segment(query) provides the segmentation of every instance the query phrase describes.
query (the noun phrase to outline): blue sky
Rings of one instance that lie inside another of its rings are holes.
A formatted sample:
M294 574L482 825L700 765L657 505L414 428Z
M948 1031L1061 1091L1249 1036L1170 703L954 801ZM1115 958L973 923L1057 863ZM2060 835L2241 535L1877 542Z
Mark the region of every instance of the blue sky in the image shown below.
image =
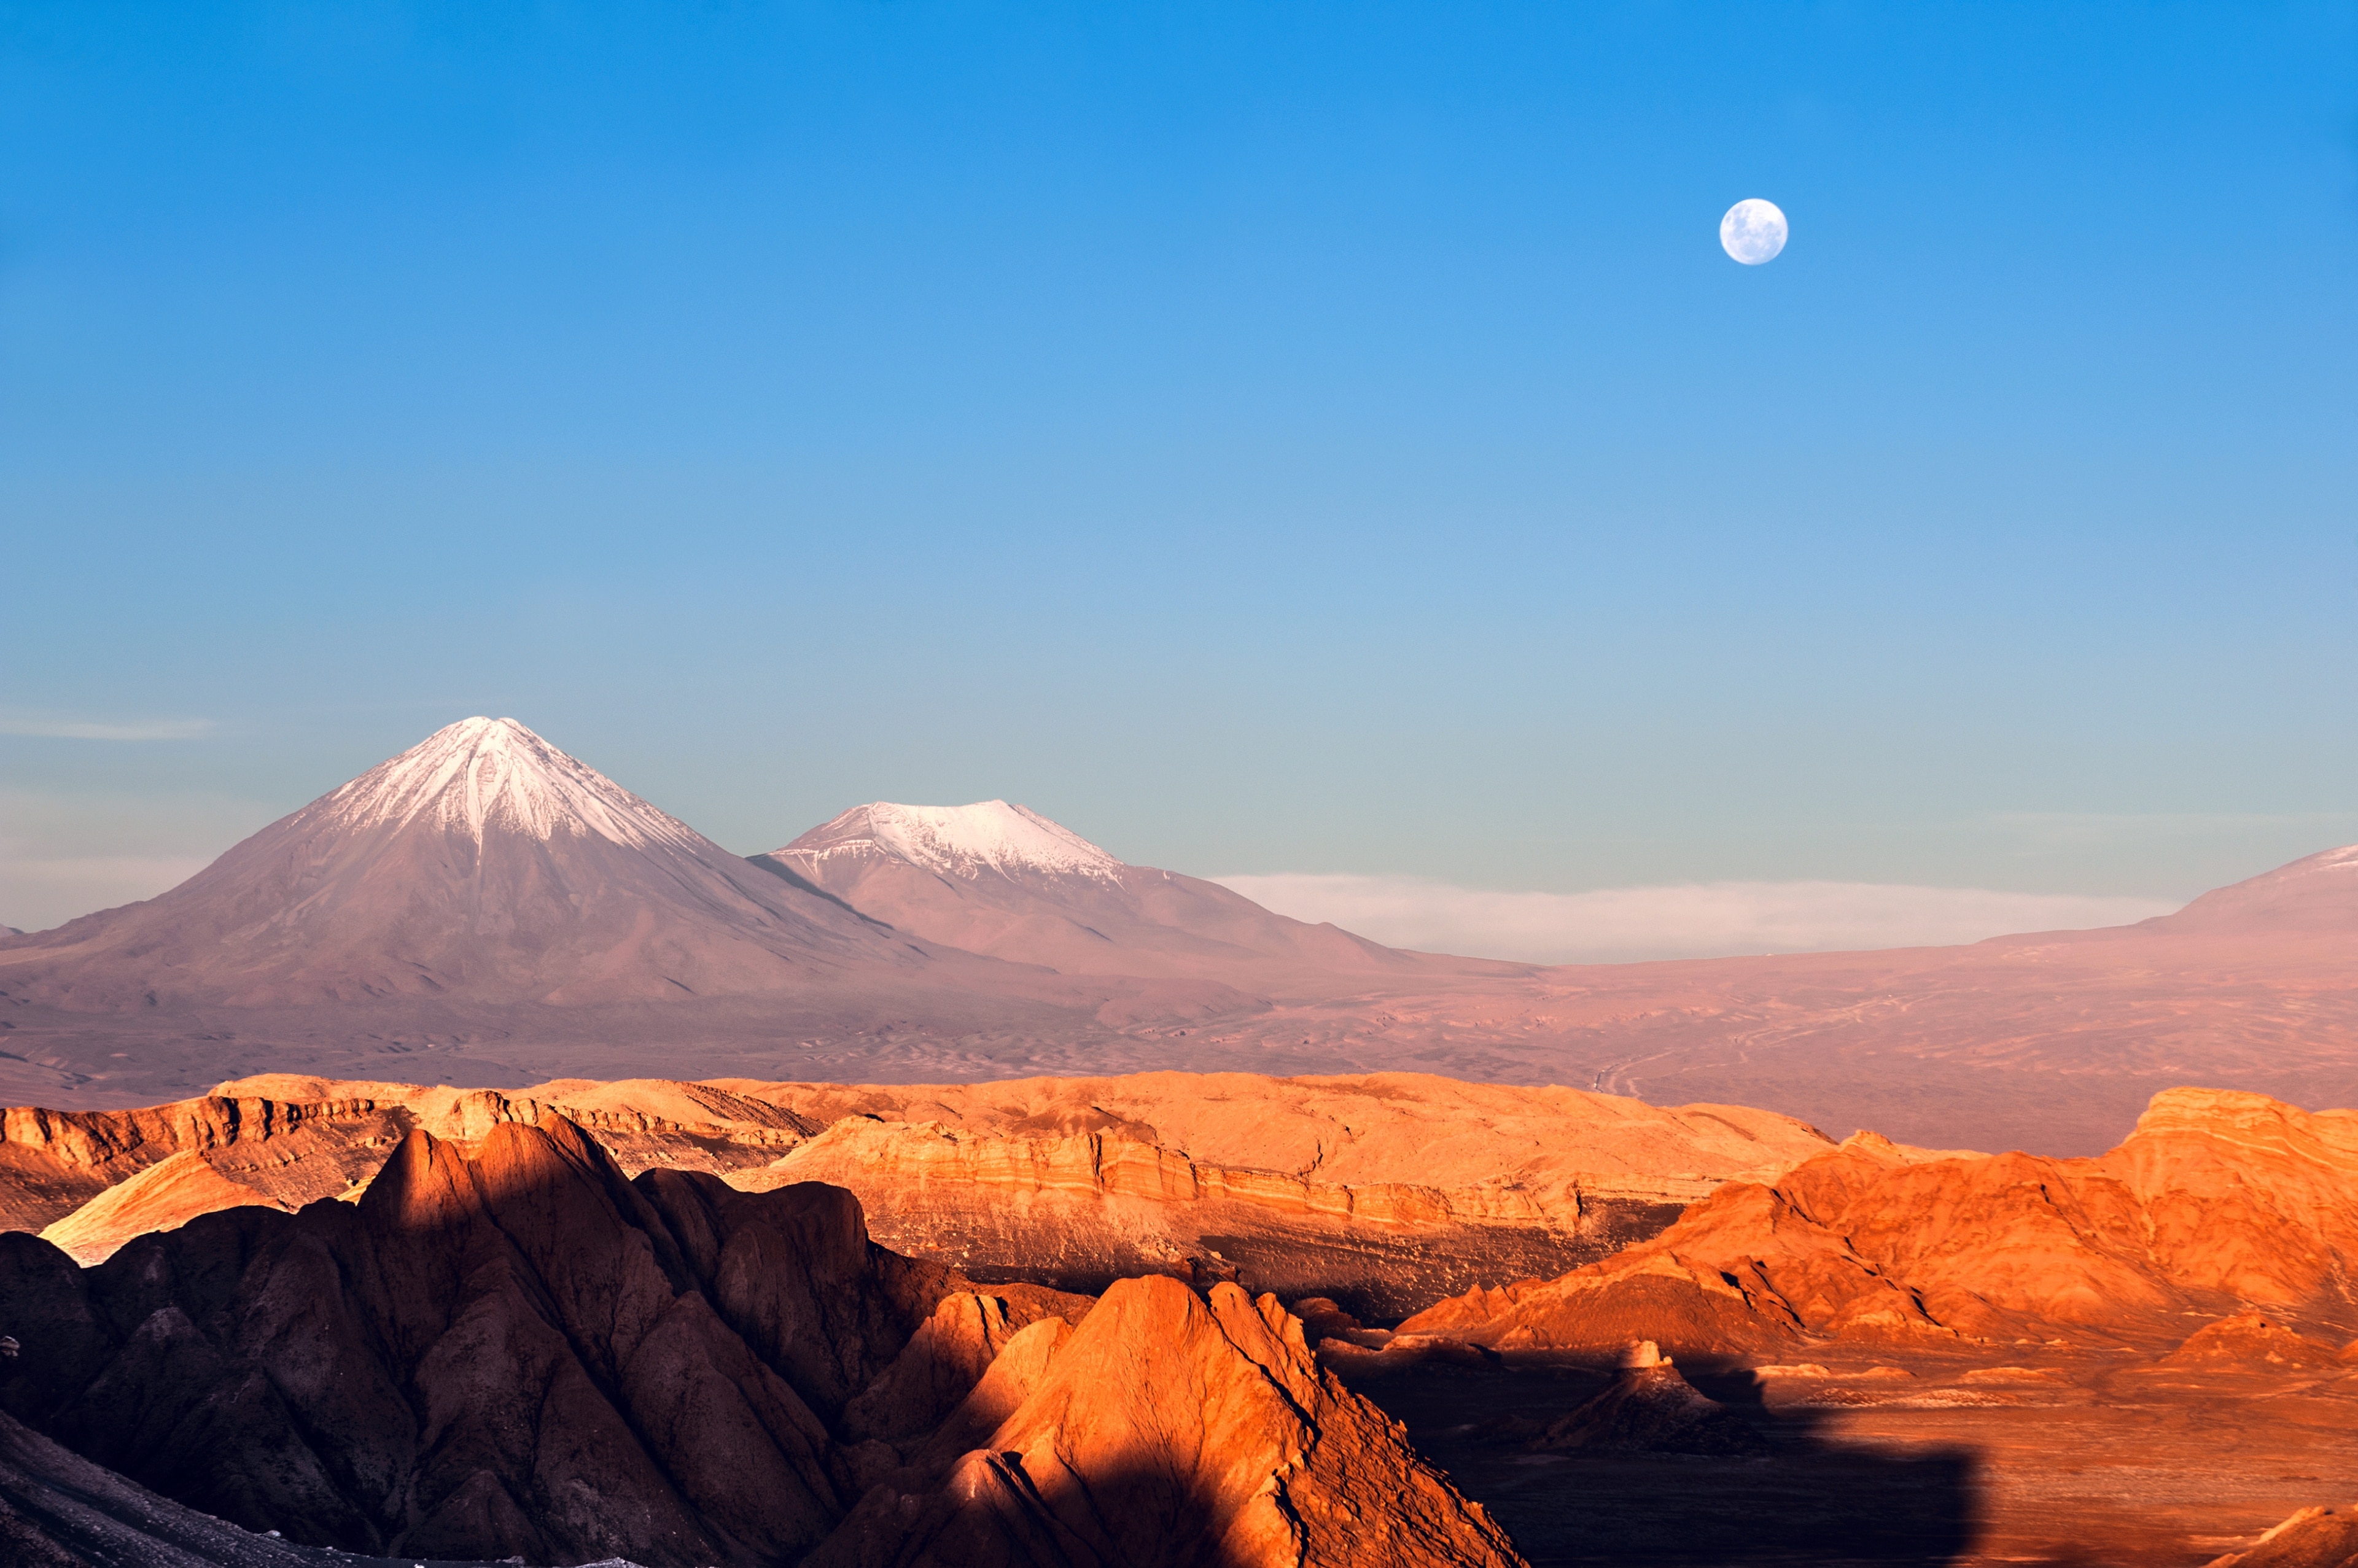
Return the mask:
M2358 22L2349 6L1347 6L0 5L0 535L10 589L0 668L0 922L34 925L143 892L453 718L509 713L739 850L765 849L859 800L1023 800L1134 860L1207 873L1344 873L1551 893L1713 881L1890 883L2169 900L2358 835L2353 464L2358 401ZM1748 195L1781 204L1793 239L1768 266L1737 267L1715 245L1720 212Z

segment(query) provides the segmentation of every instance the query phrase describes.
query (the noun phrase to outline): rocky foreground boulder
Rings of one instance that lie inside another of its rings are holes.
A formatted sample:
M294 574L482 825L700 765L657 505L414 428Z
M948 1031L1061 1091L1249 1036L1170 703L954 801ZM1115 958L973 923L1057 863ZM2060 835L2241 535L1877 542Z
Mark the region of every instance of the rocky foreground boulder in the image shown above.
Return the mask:
M562 1563L619 1555L652 1568L802 1563L1511 1563L1506 1537L1408 1448L1403 1433L1319 1369L1287 1314L1229 1286L1206 1302L1173 1281L1130 1281L1098 1303L1031 1286L983 1286L874 1245L851 1194L813 1183L744 1194L707 1174L656 1169L632 1181L579 1126L554 1117L493 1125L471 1147L411 1131L357 1202L232 1208L129 1243L92 1270L32 1235L0 1235L0 1326L25 1347L0 1369L0 1409L87 1463L251 1533L361 1553ZM11 1528L77 1552L21 1510Z

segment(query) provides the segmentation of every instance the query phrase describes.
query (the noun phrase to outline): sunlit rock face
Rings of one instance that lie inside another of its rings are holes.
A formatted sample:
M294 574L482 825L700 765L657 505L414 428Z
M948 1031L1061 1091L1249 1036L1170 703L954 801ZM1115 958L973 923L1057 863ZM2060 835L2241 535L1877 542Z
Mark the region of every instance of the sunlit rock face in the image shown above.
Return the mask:
M1204 1298L1169 1279L1145 1278L1118 1283L1069 1336L1044 1326L1030 1333L1062 1339L1045 1361L1008 1380L1009 1413L938 1479L920 1467L873 1488L813 1564L910 1563L939 1568L1041 1563L1259 1564L1511 1563L1520 1561L1502 1531L1409 1448L1401 1431L1315 1364L1297 1323L1267 1294L1256 1302L1233 1284L1215 1285Z
M2186 1088L2158 1095L2133 1135L2106 1155L2073 1161L1915 1150L1863 1133L1770 1184L1730 1184L1693 1207L1660 1237L1556 1279L1473 1292L1415 1315L1401 1331L1531 1350L1608 1346L1643 1334L1682 1352L1725 1355L1779 1351L1813 1340L1936 1347L1979 1343L2100 1343L2156 1351L2185 1338L2190 1325L2261 1307L2338 1343L2358 1330L2358 1304L2347 1284L2358 1267L2358 1111L2307 1112L2256 1094ZM2266 1341L2265 1324L2215 1331Z

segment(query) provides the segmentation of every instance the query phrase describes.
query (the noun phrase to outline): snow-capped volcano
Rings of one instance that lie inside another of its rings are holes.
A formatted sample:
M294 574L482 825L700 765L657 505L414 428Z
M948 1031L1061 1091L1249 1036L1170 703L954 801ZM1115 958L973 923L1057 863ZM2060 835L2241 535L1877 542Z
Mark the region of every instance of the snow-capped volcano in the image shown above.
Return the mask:
M1011 876L1032 874L1085 877L1119 883L1124 862L1067 828L1023 806L998 799L958 806L926 806L879 802L854 807L773 853L821 864L838 860L895 859L929 871L972 880L987 871Z
M0 980L70 1007L152 1005L176 1000L270 1006L398 998L573 1004L677 997L790 993L872 972L875 980L927 964L929 956L806 883L735 856L511 719L473 718L453 724L239 844L194 878L151 901L94 914L8 947Z
M593 834L619 846L644 849L665 846L696 854L708 841L687 826L553 746L515 719L476 717L451 724L333 792L315 806L321 822L356 832L423 820L446 830L462 831L481 845L489 829L545 840L565 834Z
M852 808L754 861L806 880L874 918L931 942L1075 974L1270 983L1313 976L1399 970L1437 962L1388 949L1329 925L1313 925L1278 915L1219 885L1161 870L1130 865L1068 828L1022 806L993 800L955 807L873 803Z
M2143 923L2144 926L2169 932L2236 934L2358 931L2358 844L2331 849L2299 859L2258 876L2204 893L2177 913Z

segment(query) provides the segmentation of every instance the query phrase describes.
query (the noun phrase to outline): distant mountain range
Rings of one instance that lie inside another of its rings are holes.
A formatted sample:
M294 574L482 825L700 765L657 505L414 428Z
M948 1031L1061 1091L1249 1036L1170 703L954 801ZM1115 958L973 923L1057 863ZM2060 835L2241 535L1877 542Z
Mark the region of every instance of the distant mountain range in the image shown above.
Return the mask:
M1866 1123L1929 1145L2019 1143L2059 1153L2108 1147L2158 1087L2200 1081L2320 1106L2358 1101L2358 847L2312 856L2135 926L2011 937L1960 947L1609 966L1544 967L1406 952L1276 914L1213 882L1132 865L1020 805L860 806L768 854L739 858L510 719L468 719L253 836L167 894L29 935L0 935L0 1100L92 1106L150 1103L270 1070L509 1087L557 1076L752 1076L916 1082L1179 1068L1300 1073L1409 1068L1506 1082L1562 1082L1663 1099L1758 1103L1844 1132Z
M1165 871L1132 866L1025 807L994 801L950 808L873 803L857 807L755 860L925 940L1072 974L1117 974L1283 983L1307 973L1366 975L1519 973L1529 966L1433 957L1387 947L1327 925L1310 925L1274 914L1218 884Z

